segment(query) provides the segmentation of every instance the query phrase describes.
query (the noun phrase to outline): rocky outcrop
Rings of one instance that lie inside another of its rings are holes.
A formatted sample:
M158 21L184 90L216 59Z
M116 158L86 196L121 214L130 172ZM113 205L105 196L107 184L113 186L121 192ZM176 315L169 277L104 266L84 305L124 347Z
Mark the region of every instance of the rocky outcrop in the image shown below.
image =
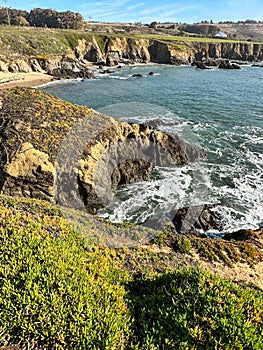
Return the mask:
M246 241L248 242L256 240L262 240L263 236L263 227L260 228L256 230L248 229L242 229L235 232L227 233L224 235L224 239L229 240L242 241Z
M21 146L13 158L6 162L4 170L4 181L1 189L2 193L14 196L21 196L35 198L50 199L54 196L53 181L55 174L55 168L52 162L50 162L48 154L37 149L29 142L24 142Z
M89 144L79 162L79 170L78 181L81 194L88 212L94 213L105 205L109 203L116 189L120 186L141 180L146 180L151 172L154 166L158 166L179 165L198 160L204 156L204 152L186 143L178 136L166 134L159 131L152 130L146 125L130 124L123 122L119 122L103 132L93 141Z
M38 90L22 88L17 88L4 91L2 98L2 107L0 111L0 136L1 140L0 147L0 188L1 192L14 196L15 195L38 198L51 201L55 201L54 187L55 165L55 161L61 140L66 136L72 126L85 115L88 116L90 112L89 108L75 106L61 101Z
M216 209L216 205L208 204L204 204L202 205L192 206L183 208L165 213L162 217L148 220L144 225L153 229L162 231L167 230L172 233L177 234L191 235L197 237L206 237L205 232L210 231L214 231L218 232L222 230L222 221L221 216Z
M241 69L240 65L236 63L230 61L226 59L219 59L213 60L209 59L208 61L196 61L192 62L192 65L197 67L199 69L209 69L213 67L217 67L220 69Z
M204 153L184 141L176 135L171 135L152 129L147 125L129 124L100 114L86 107L81 107L62 101L39 90L22 88L8 90L3 94L2 107L0 111L0 134L1 140L0 149L1 153L0 164L0 187L1 193L48 200L65 204L68 199L70 204L73 191L75 196L81 197L88 211L93 214L104 205L106 201L118 187L139 180L146 180L155 165L163 166L168 165L182 164L204 158Z
M228 60L224 60L224 61L219 62L218 68L221 69L233 69L237 70L238 68L238 70L242 68L238 65L234 63L229 62Z

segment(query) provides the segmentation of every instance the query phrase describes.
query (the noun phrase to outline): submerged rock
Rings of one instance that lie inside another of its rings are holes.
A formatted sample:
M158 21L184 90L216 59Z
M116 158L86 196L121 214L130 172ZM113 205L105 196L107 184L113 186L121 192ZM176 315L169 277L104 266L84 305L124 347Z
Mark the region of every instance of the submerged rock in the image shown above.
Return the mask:
M142 78L144 76L141 74L135 73L137 74L133 74L132 77L138 78Z

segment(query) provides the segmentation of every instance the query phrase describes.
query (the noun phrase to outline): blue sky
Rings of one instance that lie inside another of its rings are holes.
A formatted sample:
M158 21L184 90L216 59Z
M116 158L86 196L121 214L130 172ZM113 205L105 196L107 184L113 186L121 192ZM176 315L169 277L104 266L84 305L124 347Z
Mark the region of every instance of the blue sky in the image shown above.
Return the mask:
M52 8L61 11L70 10L76 12L80 12L86 20L98 21L121 22L137 22L148 23L155 21L166 22L166 21L191 23L203 20L213 20L214 22L222 20L231 20L235 21L248 19L263 20L263 0L168 0L115 0L111 1L103 0L76 0L72 1L44 0L40 1L36 0L28 1L8 0L7 6L14 8L29 10L37 7L44 8ZM4 7L4 2L0 1Z

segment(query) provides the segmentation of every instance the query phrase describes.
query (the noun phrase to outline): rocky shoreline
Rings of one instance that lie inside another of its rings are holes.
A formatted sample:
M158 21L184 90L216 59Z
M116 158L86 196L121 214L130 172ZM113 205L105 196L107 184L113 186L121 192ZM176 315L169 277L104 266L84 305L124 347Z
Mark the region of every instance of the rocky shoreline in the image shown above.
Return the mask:
M122 65L155 63L160 64L183 65L194 65L202 69L206 69L210 67L217 67L221 69L239 69L242 63L251 62L261 62L263 59L263 44L240 42L210 42L171 42L163 40L122 37L98 36L98 35L89 40L83 39L78 39L71 52L58 56L39 55L35 56L21 56L21 58L0 56L0 73L7 76L13 74L14 81L16 75L22 73L26 74L39 73L49 75L51 80L79 78L82 79L89 79L94 77L94 72L101 74L110 73L112 67L121 69ZM0 88L3 87L3 83L4 77L0 81ZM259 63L253 65L256 67L261 66Z

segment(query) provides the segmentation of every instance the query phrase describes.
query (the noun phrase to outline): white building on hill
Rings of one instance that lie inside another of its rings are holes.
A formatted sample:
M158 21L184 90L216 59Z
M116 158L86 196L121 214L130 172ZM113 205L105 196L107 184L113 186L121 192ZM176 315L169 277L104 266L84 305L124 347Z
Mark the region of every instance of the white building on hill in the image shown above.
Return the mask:
M221 31L220 31L214 36L217 38L227 38L227 34Z

